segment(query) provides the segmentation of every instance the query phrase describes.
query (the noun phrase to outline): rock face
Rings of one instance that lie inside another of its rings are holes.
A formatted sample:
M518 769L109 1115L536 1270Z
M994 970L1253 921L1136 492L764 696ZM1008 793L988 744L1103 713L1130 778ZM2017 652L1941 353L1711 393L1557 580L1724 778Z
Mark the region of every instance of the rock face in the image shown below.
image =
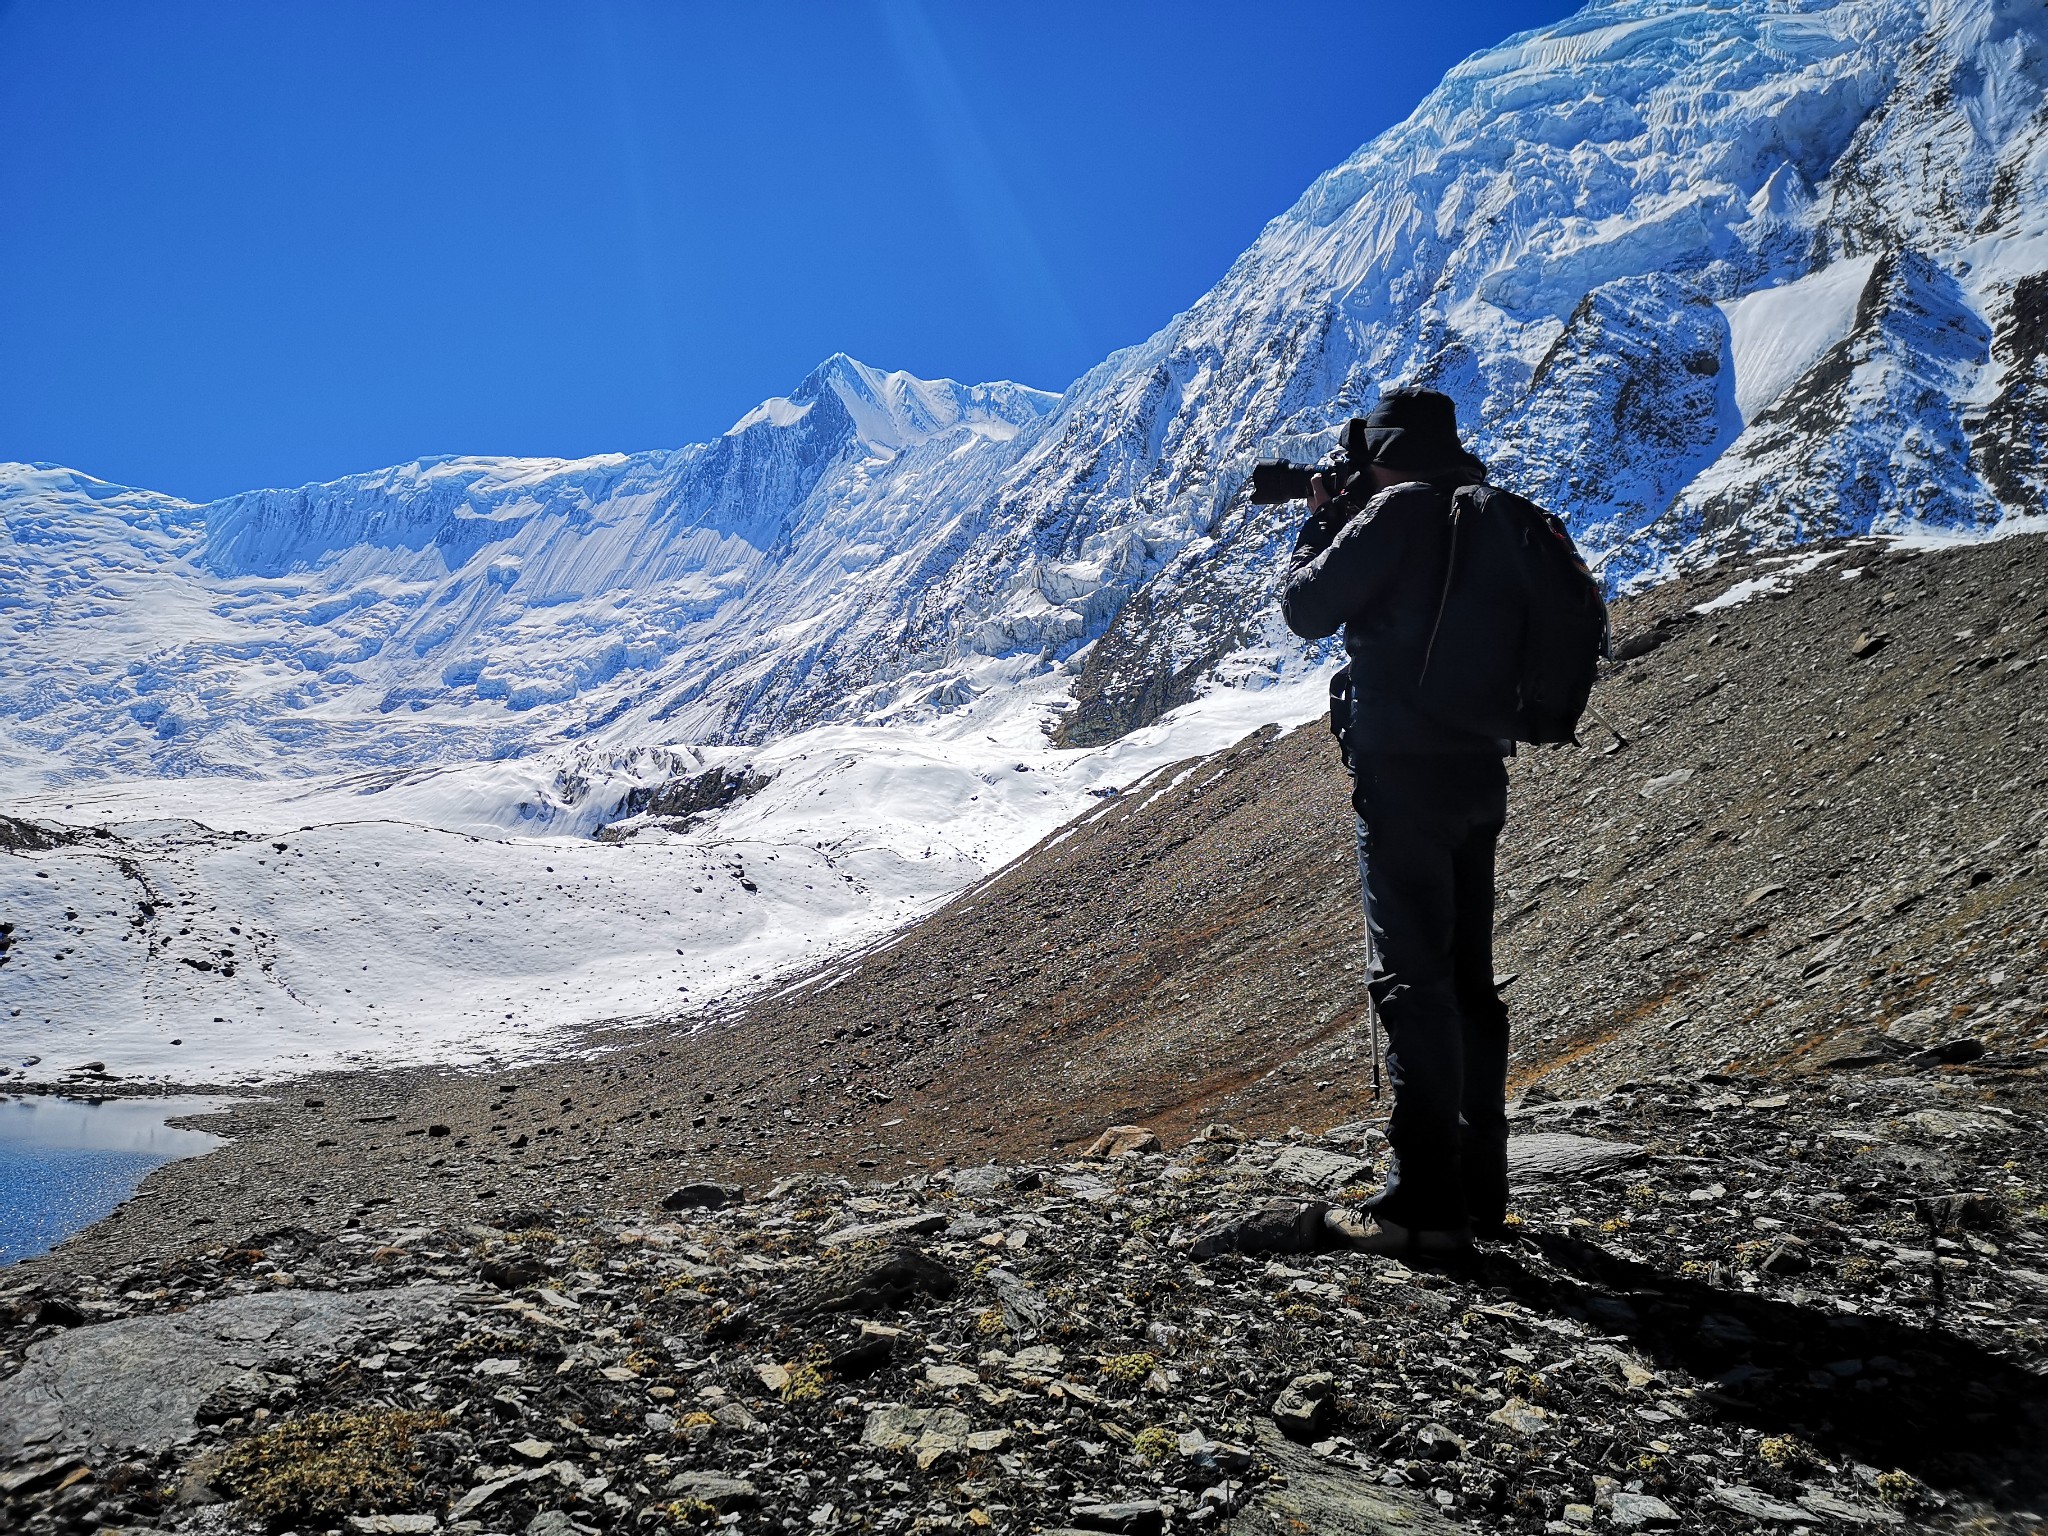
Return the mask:
M1148 1127L1133 1125L1112 1126L1090 1146L1085 1155L1090 1158L1108 1159L1159 1149L1158 1137Z
M1356 1181L1371 1167L1368 1160L1313 1147L1287 1148L1275 1158L1271 1171L1277 1177L1330 1194Z
M1297 1536L1305 1530L1321 1536L1449 1536L1461 1528L1430 1501L1411 1490L1389 1486L1363 1476L1338 1460L1316 1457L1273 1431L1261 1428L1260 1450L1286 1478L1284 1484L1265 1490L1231 1522L1231 1530L1259 1536Z
M1325 1225L1326 1207L1320 1202L1270 1201L1250 1213L1213 1215L1195 1235L1189 1246L1190 1258L1209 1259L1225 1253L1278 1254L1313 1252L1335 1245Z
M0 1459L90 1448L158 1448L190 1437L202 1406L214 1393L272 1361L333 1350L363 1335L418 1323L438 1315L456 1292L447 1287L429 1286L413 1290L352 1295L296 1291L209 1302L179 1314L131 1318L70 1329L31 1347L20 1369L0 1384Z

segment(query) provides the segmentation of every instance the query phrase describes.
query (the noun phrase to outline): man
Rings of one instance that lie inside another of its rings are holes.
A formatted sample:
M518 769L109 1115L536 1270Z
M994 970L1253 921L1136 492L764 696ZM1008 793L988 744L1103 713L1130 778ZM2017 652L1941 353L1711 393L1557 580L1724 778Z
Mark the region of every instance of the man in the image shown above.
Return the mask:
M1459 486L1484 482L1485 468L1458 440L1453 401L1431 390L1388 391L1364 422L1352 422L1347 443L1350 483L1334 487L1320 474L1286 574L1281 603L1290 630L1310 640L1343 630L1350 659L1352 706L1349 739L1358 850L1372 957L1369 987L1389 1036L1388 1060L1395 1101L1387 1133L1394 1153L1386 1188L1370 1205L1373 1226L1333 1211L1333 1230L1354 1247L1413 1258L1469 1253L1474 1234L1498 1235L1505 1213L1507 1016L1494 987L1491 946L1496 842L1505 819L1509 741L1482 736L1432 718L1423 684L1444 610L1452 551L1451 497Z

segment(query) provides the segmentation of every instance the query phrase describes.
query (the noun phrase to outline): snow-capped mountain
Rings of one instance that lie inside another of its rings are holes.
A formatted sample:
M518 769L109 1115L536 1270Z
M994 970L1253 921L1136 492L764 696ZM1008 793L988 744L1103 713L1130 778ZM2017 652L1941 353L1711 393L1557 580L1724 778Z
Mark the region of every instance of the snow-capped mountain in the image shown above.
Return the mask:
M660 740L714 736L726 720L693 706L719 687L742 694L801 656L804 632L832 627L825 605L850 574L904 554L930 538L932 516L1054 398L1011 384L969 387L877 372L835 355L787 398L767 401L715 441L682 449L575 461L440 458L292 491L249 492L202 508L40 465L0 475L0 592L14 629L0 702L12 748L48 773L262 771L505 757L584 732L645 695L659 677Z
M1259 433L1306 432L1396 383L1429 383L1452 394L1495 478L1566 514L1576 535L1616 585L1725 548L1865 529L1982 529L2038 510L2047 470L2042 310L2048 263L2048 8L2022 0L1850 0L1834 4L1600 4L1467 61L1405 122L1328 174L1268 229L1213 293L1163 332L1101 386L1104 423L1158 395L1172 404L1151 479L1167 495L1202 465L1240 469ZM1196 513L1188 541L1138 591L1088 657L1068 738L1096 740L1256 658L1259 640L1286 654L1268 613L1241 600L1280 556L1287 518L1229 504Z
M570 738L756 741L812 723L941 711L1028 673L1074 672L1068 741L1103 740L1212 684L1266 677L1295 651L1273 627L1267 591L1291 515L1242 503L1242 475L1263 450L1315 451L1328 429L1392 383L1425 382L1450 391L1497 478L1560 510L1616 583L1727 545L1914 524L1980 529L2035 508L2048 481L2043 334L2048 305L2048 11L2035 0L1612 0L1460 64L1411 117L1317 181L1192 309L1054 398L1016 385L928 383L838 357L707 445L573 462L442 459L199 507L40 466L0 474L0 597L13 627L0 684L5 758L37 778L100 772L264 771L499 757Z
M1385 386L1421 382L1449 391L1494 477L1561 511L1616 586L1735 547L1869 529L1975 534L2037 515L2048 480L2048 12L2032 0L1607 0L1456 67L1411 117L1314 183L1188 312L1054 396L1013 384L932 383L836 357L709 444L576 461L446 458L200 506L50 466L0 466L0 764L11 788L0 826L0 904L17 930L0 979L0 1036L19 1061L71 1049L159 1074L271 1070L372 1054L516 1050L573 1024L714 1001L889 931L1144 774L1319 705L1300 645L1278 628L1270 591L1297 512L1246 505L1241 483L1262 453L1314 454Z

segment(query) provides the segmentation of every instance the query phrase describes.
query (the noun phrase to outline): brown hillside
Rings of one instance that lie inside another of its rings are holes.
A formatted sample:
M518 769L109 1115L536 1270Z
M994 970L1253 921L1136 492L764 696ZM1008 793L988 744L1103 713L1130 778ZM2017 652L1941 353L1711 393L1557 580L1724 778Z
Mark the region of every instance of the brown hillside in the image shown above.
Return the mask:
M1999 1053L2046 1044L2038 840L2048 812L2048 667L2048 541L2034 538L1931 554L1853 543L1774 593L1701 617L1692 608L1785 563L1718 568L1620 606L1621 661L1595 696L1628 745L1591 726L1585 749L1531 752L1517 761L1501 874L1498 963L1516 1019L1518 1077L1564 1094L1671 1071L1773 1065L1840 1048L1845 1029L1882 1032L1857 1048L1898 1053L1972 1036ZM729 1062L734 1092L776 1117L788 1110L837 1156L973 1158L1071 1144L1115 1120L1143 1120L1175 1133L1209 1119L1330 1124L1368 1111L1356 888L1343 776L1322 728L1311 726L1163 772L1062 831L1016 865L877 952L754 1007L681 1057ZM750 1150L730 1129L719 1152Z

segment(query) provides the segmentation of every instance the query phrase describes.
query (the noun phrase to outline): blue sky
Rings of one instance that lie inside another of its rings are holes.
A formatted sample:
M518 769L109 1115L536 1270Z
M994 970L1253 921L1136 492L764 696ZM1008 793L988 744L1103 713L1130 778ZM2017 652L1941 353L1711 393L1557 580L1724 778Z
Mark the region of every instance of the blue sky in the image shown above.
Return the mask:
M1061 388L1113 349L1142 339L1204 291L1315 176L1408 112L1452 62L1578 7L1527 0L1420 6L1369 0L1043 0L1030 4L871 0L619 3L0 0L0 459L46 460L195 498L324 478L435 453L569 455L678 445L713 435L839 349L880 367Z

